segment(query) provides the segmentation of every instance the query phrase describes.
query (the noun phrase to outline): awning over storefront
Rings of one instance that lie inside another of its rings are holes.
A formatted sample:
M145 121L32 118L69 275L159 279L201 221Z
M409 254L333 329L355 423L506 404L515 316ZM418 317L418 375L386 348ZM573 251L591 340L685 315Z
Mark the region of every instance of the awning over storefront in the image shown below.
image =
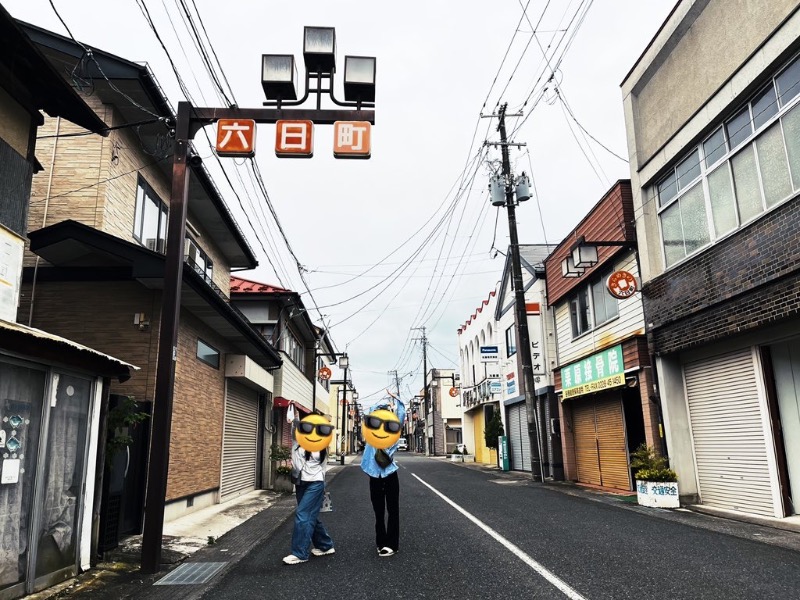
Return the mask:
M273 408L287 408L292 401L292 400L279 396L278 396L273 399ZM294 403L295 408L304 414L310 414L311 411L297 402Z
M130 378L131 371L140 370L138 367L65 338L34 328L0 319L0 348L22 355L47 361L81 367L103 376L115 377L124 382Z

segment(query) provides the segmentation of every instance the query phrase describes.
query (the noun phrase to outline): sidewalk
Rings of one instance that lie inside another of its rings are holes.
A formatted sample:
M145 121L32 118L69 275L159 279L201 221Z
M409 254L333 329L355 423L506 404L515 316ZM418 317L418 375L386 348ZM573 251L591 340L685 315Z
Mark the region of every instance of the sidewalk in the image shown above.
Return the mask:
M89 571L47 590L28 596L25 600L52 600L70 598L90 600L123 600L145 598L149 600L194 600L203 594L207 587L198 585L168 586L152 585L191 557L191 563L223 563L215 578L230 569L255 545L274 531L293 515L295 507L294 495L258 490L226 503L205 508L165 525L161 572L150 575L139 573L141 536L134 536L125 540L118 549L108 553L105 560ZM561 493L666 520L796 551L800 551L800 518L782 519L748 518L746 523L741 515L710 513L708 507L685 507L673 510L647 508L637 505L635 493L610 491L568 482L535 483L528 472L503 471L493 464L448 462L457 468L469 468L490 473L494 482L503 485L532 485L556 493ZM333 478L343 468L338 461L330 460L329 478ZM345 465L359 464L362 455L346 456ZM445 462L446 457L428 457Z
M205 586L154 586L154 584L191 557L193 562L223 563L227 564L216 575L223 573L240 559L261 539L268 536L284 522L293 515L296 504L294 495L266 490L256 490L233 500L201 509L163 525L162 568L159 573L147 575L140 572L142 535L132 536L122 541L117 549L107 552L103 560L90 570L62 583L25 597L25 600L59 600L69 598L92 600L123 600L139 598L173 600L188 600L200 596L205 590ZM331 480L343 468L339 462L330 460L328 476ZM360 455L345 457L345 466L359 461ZM238 527L246 522L248 527Z

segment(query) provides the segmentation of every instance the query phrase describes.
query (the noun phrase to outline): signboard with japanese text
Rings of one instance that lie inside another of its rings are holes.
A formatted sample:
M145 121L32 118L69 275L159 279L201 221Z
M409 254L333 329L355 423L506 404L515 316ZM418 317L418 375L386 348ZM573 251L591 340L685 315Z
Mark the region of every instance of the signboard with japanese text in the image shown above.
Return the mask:
M607 287L611 295L618 299L625 299L635 294L638 288L638 283L636 277L632 274L622 269L611 274L608 278L607 283Z
M561 369L562 389L563 399L570 398L586 394L593 393L625 385L625 381L622 346L617 345L567 366Z
M531 347L531 363L533 374L535 391L549 386L548 366L545 356L544 346L545 342L543 318L541 314L541 307L539 303L527 303L526 308L529 336Z
M280 120L276 122L276 131L275 152L278 157L301 158L309 158L313 156L313 122L309 120Z
M491 390L489 390L491 394L498 394L502 392L502 384L500 380L491 380L489 383L490 389Z
M499 350L498 346L480 346L480 356L481 362L495 362L499 360Z
M0 318L10 322L16 322L23 257L24 243L22 238L8 229L0 225Z
M337 158L347 158L368 159L371 155L371 124L366 121L336 121L334 124L334 156Z
M255 120L245 119L219 119L217 122L217 128L216 151L218 156L229 157L252 157L255 153L255 142L256 124Z

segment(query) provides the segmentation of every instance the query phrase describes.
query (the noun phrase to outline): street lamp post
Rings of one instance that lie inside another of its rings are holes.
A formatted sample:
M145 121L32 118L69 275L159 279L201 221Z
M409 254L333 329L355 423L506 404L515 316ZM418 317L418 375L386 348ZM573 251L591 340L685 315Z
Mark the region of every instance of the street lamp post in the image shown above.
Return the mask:
M150 453L142 544L141 570L145 573L156 573L160 569L169 457L175 370L177 360L181 294L189 184L189 163L192 139L199 129L222 119L245 120L273 124L281 120L308 120L318 124L330 125L340 121L364 121L374 125L375 111L367 109L374 107L375 89L375 57L346 56L344 72L344 103L334 97L335 50L335 33L333 28L305 27L304 32L304 56L306 68L306 93L299 101L294 90L296 69L292 55L263 55L262 60L262 85L268 101L263 104L275 108L194 107L188 102L179 102L176 120L172 180L162 301ZM314 96L316 107L312 109L286 108L302 105L310 96ZM339 109L322 109L322 96L327 96ZM190 160L199 160L196 154Z

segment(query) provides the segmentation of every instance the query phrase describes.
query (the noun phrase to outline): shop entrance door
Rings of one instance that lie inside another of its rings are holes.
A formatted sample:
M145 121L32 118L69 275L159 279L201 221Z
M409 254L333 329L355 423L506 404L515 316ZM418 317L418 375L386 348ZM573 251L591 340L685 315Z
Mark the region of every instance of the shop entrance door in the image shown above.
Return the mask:
M58 373L36 365L3 359L0 363L0 455L2 459L0 482L0 600L19 597L48 587L77 573L83 511L88 448L88 428L94 388L92 380L64 373Z

